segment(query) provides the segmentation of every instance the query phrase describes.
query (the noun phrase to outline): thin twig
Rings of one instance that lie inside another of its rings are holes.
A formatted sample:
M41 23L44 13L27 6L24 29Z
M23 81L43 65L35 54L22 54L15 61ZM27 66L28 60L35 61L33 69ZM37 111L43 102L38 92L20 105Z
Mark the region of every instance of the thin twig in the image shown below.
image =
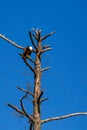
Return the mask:
M28 90L26 90L22 88L21 89L18 85L17 87L18 89L28 94L29 94L33 97L34 97L33 93Z
M48 100L48 98L42 98L40 101L41 104L42 102Z
M37 47L32 37L32 33L29 31L30 41L31 39L32 44L37 51Z
M6 37L4 35L0 34L0 37L7 41L14 46L23 50L24 50L24 47L21 46L12 41Z
M49 45L45 45L47 46L43 46L43 49L49 48L51 46Z
M51 32L52 33L45 35L47 36L42 37L41 40L42 41L55 33L55 31Z
M56 117L46 119L41 121L42 124L45 123L57 120L59 120L72 117L74 116L87 115L87 112L78 112L76 113L72 113L67 115Z
M52 67L48 67L41 69L41 72L44 71L48 70Z
M47 48L41 51L41 53L43 53L47 51L52 50L52 48Z

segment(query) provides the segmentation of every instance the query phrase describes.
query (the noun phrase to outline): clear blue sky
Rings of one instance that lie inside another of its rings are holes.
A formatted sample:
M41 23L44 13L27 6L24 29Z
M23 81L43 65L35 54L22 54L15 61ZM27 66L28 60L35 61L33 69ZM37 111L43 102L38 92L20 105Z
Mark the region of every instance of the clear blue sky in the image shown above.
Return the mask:
M12 40L23 46L31 45L28 34L28 31L32 29L32 27L37 28L41 28L43 31L43 35L55 30L55 34L47 40L45 42L50 44L52 47L54 49L43 56L44 60L44 65L50 65L52 69L47 72L45 72L43 76L42 83L42 87L45 92L44 96L49 97L48 101L43 103L42 114L44 119L51 116L58 116L70 113L82 111L87 111L87 1L85 0L43 0L45 1L37 0L14 0L16 1L8 0L4 0L0 2L0 33L5 35ZM18 54L20 50L14 47L9 45L5 40L0 39L0 96L0 130L23 130L27 127L27 123L22 119L16 118L15 113L3 103L7 102L12 103L15 105L20 106L18 101L22 94L16 89L16 85L18 85L25 88L28 83L32 85L32 73L27 69L25 65L22 61ZM72 117L72 118L54 122L55 123L49 123L43 126L41 130L54 130L52 129L59 130L87 130L87 116L80 116L78 117ZM30 108L29 106L28 112Z

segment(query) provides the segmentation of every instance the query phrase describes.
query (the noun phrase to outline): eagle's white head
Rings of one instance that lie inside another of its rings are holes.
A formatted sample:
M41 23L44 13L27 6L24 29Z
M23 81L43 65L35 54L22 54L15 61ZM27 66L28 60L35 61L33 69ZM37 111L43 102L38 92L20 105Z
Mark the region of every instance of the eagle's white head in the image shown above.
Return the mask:
M29 50L32 51L33 50L32 46L29 46Z

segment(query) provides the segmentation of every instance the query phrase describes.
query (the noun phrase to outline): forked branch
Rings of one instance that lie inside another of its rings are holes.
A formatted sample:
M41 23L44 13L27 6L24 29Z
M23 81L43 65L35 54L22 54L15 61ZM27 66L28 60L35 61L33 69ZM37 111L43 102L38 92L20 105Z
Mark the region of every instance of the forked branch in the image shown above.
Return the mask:
M44 92L42 90L40 95L41 96L39 96L37 101L39 106L40 104L40 100Z
M32 29L35 33L37 36L39 31L40 34L42 30L40 29L38 29L32 28Z
M24 50L24 47L21 46L12 41L6 37L4 35L0 34L0 37L7 41L14 46L20 49Z
M42 30L38 29L36 31L33 27L32 31L33 30L35 34L32 34L37 41L40 41L41 33Z
M47 118L49 119L42 120L41 124L42 122L42 124L45 123L53 121L58 120L69 118L74 116L87 115L87 112L76 112L78 113L74 113L62 116L51 118Z

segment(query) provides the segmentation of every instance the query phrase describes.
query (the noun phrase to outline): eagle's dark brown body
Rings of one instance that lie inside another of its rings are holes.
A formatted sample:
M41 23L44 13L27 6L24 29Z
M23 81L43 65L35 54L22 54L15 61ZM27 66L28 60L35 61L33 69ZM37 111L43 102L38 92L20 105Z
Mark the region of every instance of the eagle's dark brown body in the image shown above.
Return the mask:
M28 47L24 48L23 57L25 58L29 58L31 54L33 51L32 47L26 46Z

